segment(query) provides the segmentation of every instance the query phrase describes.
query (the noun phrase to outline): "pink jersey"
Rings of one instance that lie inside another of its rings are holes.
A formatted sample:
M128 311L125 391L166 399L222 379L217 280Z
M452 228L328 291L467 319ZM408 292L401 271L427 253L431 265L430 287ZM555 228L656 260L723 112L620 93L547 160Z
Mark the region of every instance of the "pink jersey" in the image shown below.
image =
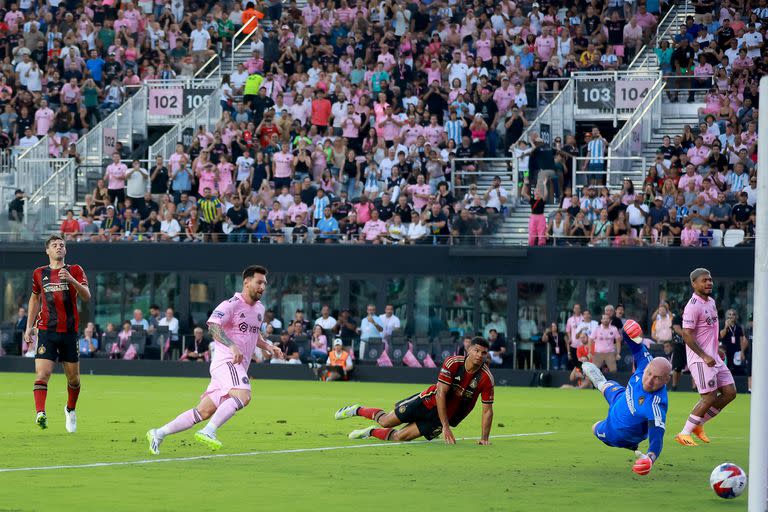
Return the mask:
M117 190L125 188L125 176L127 172L127 167L124 163L113 164L108 165L106 171L108 179L108 189Z
M716 360L716 366L725 365L718 353L719 323L715 299L710 297L705 299L694 293L683 311L682 328L693 330L693 335L696 342L706 354ZM693 363L703 363L702 358L695 354L690 348L686 347L687 359L689 366Z
M279 178L286 178L291 176L292 170L291 164L293 160L293 156L291 153L279 152L273 155L272 159L275 165L274 170L274 177Z
M594 342L594 349L595 353L614 353L616 348L616 342L620 337L618 330L614 325L610 325L606 328L601 324L595 330L591 338Z
M221 326L225 335L237 345L243 355L242 365L247 369L256 347L261 325L264 317L265 307L258 301L252 305L247 304L240 293L235 293L233 297L219 304L213 312L207 322L209 326L213 324ZM211 366L212 370L233 360L231 349L215 340L215 348Z

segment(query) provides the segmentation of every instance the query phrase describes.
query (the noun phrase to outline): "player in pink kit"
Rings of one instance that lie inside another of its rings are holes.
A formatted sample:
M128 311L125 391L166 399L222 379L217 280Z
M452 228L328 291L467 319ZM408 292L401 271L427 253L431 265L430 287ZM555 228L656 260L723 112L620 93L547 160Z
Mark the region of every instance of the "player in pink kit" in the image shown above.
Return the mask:
M693 379L701 398L692 411L682 431L674 437L678 443L685 446L697 446L691 434L695 435L704 443L711 442L703 430L703 425L714 417L737 396L733 376L719 355L719 324L716 303L712 296L713 282L710 272L702 267L691 271L690 278L694 293L685 308L682 319L683 336L687 349L687 362Z
M222 444L216 437L216 431L239 410L248 405L251 397L251 387L247 374L247 370L256 347L271 351L274 357L283 358L281 349L267 342L261 337L260 328L264 318L264 307L259 301L265 290L267 269L260 266L249 266L243 272L243 287L241 292L218 305L207 322L209 331L215 342L214 356L210 364L211 381L197 407L186 411L162 427L149 430L146 435L151 453L157 455L163 439L168 435L184 431L202 421L210 418L208 424L195 434L195 439L214 450L221 448Z

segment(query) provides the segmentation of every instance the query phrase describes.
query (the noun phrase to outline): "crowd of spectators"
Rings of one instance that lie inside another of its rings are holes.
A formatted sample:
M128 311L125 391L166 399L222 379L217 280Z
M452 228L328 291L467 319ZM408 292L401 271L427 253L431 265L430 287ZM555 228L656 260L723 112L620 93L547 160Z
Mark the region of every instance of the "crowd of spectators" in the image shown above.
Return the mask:
M688 18L671 40L660 41L656 52L660 66L668 80L667 93L669 101L677 102L682 92L690 103L703 99L698 126L685 125L683 132L666 135L642 183L625 182L620 192L611 193L599 176L588 175L592 178L577 197L572 194L567 158L554 163L555 173L565 185L559 210L548 219L544 219L542 200L548 200L548 191L537 183L541 199L531 198L530 244L619 245L645 245L720 246L724 238L727 245L754 245L757 192L757 160L759 80L768 70L768 60L764 40L768 10L761 3L741 13L725 2L716 11L712 2L697 2L694 15ZM584 164L604 167L604 144L595 144L600 132L596 128L587 140L587 156L595 157ZM563 145L555 138L555 151L565 157L578 154L574 137L567 137ZM531 151L521 142L518 158L527 158Z
M452 235L457 242L475 243L478 237L492 232L505 211L503 194L491 190L453 197L451 167L472 168L474 158L503 154L524 130L529 99L525 86L541 78L561 78L578 69L612 68L625 64L657 22L659 5L651 0L636 8L622 2L568 4L503 1L400 3L337 2L321 5L311 0L302 8L273 3L266 15L274 21L254 28L250 43L251 57L223 80L223 117L213 129L199 128L189 148L181 145L169 160L124 166L118 162L107 168L105 179L88 199L85 212L73 212L63 231L71 237L95 240L137 239L166 240L294 241L392 243L443 242ZM263 78L255 91L247 87L256 73ZM217 20L222 11L214 7L205 19ZM558 88L556 80L545 82L547 87Z
M36 144L40 137L49 136L49 155L56 157L76 156L74 143L116 108L145 80L192 76L201 64L219 48L226 48L242 20L242 10L224 2L195 2L191 0L146 0L136 1L97 0L90 2L22 0L4 3L0 13L0 149L6 152L14 148L17 153Z

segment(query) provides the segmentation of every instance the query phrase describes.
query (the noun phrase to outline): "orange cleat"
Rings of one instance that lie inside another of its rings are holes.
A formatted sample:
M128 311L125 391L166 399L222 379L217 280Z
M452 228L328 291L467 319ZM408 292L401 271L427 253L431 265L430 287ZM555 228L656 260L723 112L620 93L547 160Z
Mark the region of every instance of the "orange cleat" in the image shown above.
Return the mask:
M706 434L703 429L703 426L699 425L693 429L692 433L704 443L709 444L710 440Z
M696 446L699 445L695 442L690 434L686 434L678 433L674 438L678 443L684 446Z

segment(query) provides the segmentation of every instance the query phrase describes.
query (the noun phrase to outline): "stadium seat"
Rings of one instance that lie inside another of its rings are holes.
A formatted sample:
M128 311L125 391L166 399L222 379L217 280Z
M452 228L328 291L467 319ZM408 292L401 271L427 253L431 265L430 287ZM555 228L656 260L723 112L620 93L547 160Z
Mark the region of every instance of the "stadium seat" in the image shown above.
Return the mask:
M296 336L293 341L298 346L299 356L302 361L309 360L309 356L311 352L311 346L310 339L306 336Z
M432 347L431 341L427 338L416 338L414 343L413 352L418 361L423 364L424 361L427 355L431 355Z
M401 365L403 358L406 353L408 349L407 343L404 338L400 339L399 338L397 342L393 337L389 344L389 354L393 365Z
M365 349L364 360L369 361L376 361L380 357L384 350L384 344L381 338L367 338Z
M712 241L711 246L714 247L722 247L723 245L723 239L724 235L722 230L718 229L713 229L712 232Z
M733 247L744 241L745 236L744 231L740 229L730 229L725 232L723 239L724 247Z
M267 336L268 341L272 342L273 344L277 344L280 342L280 338L279 335L275 334L274 334Z
M455 344L451 341L447 339L442 339L436 340L433 344L432 351L435 358L434 362L439 365L443 363L446 359L454 355L455 351Z

